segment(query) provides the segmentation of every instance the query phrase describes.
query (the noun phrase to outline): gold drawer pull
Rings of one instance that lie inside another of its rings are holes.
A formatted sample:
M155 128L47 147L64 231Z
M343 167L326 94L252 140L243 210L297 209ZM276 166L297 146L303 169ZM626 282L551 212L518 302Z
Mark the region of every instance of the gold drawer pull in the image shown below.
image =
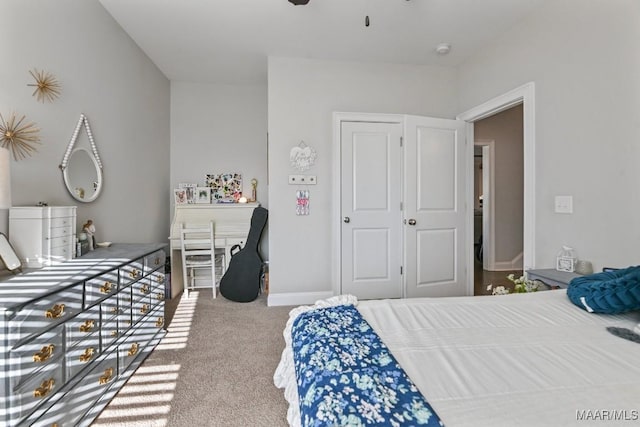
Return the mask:
M50 378L50 379L43 381L40 387L36 388L33 393L34 397L38 398L42 398L46 396L47 394L51 392L55 383L55 382L54 378Z
M141 286L140 290L142 294L147 294L149 293L149 289L148 285L144 284L146 285Z
M144 304L140 309L140 313L144 315L145 314L149 311L149 307L148 304Z
M112 288L114 284L112 282L106 281L100 288L100 292L104 294L108 294L112 292Z
M159 301L161 301L165 299L165 297L164 292L160 292L156 294L156 299Z
M164 283L165 279L165 276L162 274L160 274L155 277L157 283L160 284Z
M118 336L118 331L116 330L112 331L111 331L110 335L111 337L115 337Z
M159 328L160 327L163 325L164 321L163 317L158 317L157 322L156 320L155 326Z
M47 310L46 309L45 316L47 318L60 318L64 313L65 304L55 304L51 309Z
M128 352L128 356L134 356L137 354L139 346L138 343L133 343L131 346L131 347Z
M79 330L86 333L91 332L95 325L95 321L93 320L88 320L83 323L85 324L80 325Z
M95 349L92 347L88 347L90 348L85 349L84 353L79 357L80 362L86 363L86 362L90 361L93 356Z
M161 257L157 256L156 257L154 260L154 265L156 266L160 265L160 258Z
M130 277L135 279L136 278L138 277L140 273L139 270L134 268L129 274Z
M54 348L56 347L52 344L48 344L50 345L45 346L38 352L33 355L33 361L36 362L44 362L50 358L53 354Z
M113 377L114 369L113 368L109 368L104 371L104 375L100 376L99 379L99 384L102 385L106 384L111 381Z
M119 313L119 311L118 307L113 307L110 309L110 313L115 314Z

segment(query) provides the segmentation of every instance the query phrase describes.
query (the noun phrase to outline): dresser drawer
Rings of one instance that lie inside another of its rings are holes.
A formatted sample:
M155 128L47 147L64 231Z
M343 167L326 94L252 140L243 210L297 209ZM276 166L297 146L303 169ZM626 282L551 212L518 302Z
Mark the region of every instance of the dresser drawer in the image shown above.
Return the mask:
M60 369L43 371L34 376L28 381L21 385L18 389L14 390L13 397L14 406L17 412L16 419L21 419L30 414L42 404L43 404L52 396L60 390L63 385L63 371L60 365ZM24 423L20 425L30 425Z
M144 273L147 274L151 272L156 270L165 265L166 258L166 254L164 250L160 250L144 257Z
M34 375L54 371L60 368L61 364L61 359L64 353L64 349L62 341L62 332L63 326L61 325L36 337L31 341L16 348L10 351L10 362L11 388L14 389L19 387Z
M151 303L152 307L156 306L166 299L164 283L157 285L152 289L151 296Z
M70 215L63 215L65 216L53 217L53 215L50 219L50 227L53 228L67 228L72 229L74 224L74 217Z
M74 237L73 235L69 235L67 236L63 236L49 239L49 245L53 252L56 248L67 247L74 241Z
M66 358L66 370L67 378L71 378L81 371L100 355L100 334L96 331L81 341L74 347L70 349L67 349Z
M141 322L128 334L126 339L118 346L121 373L124 372L129 366L142 352L149 344L151 340L155 337L164 325L164 309L157 309L145 316Z
M49 240L62 237L70 237L74 234L72 229L71 226L63 226L65 227L60 227L50 228L46 236Z
M79 284L66 289L47 297L21 307L10 321L8 326L9 334L9 343L12 347L17 341L25 339L69 318L80 312L82 308L83 290L83 285Z
M85 284L85 308L99 302L118 292L118 276L117 271L118 270L110 272L89 280Z
M152 307L151 303L151 299L149 295L144 296L134 300L132 306L132 321L134 326L146 316L150 312Z
M139 259L125 265L120 268L120 287L125 286L142 278L143 274L143 259Z
M100 396L107 392L117 378L118 374L117 357L117 352L114 351L106 356L95 365L86 376L41 416L36 420L25 425L40 427L50 427L55 424L59 427L74 427L92 407L95 403L94 397Z
M63 261L68 260L73 258L73 255L70 244L66 246L61 246L53 248L52 247L49 255L47 264L50 264Z
M65 323L65 327L67 346L68 349L73 348L92 334L100 330L100 311L99 306L95 306L79 315L73 320Z

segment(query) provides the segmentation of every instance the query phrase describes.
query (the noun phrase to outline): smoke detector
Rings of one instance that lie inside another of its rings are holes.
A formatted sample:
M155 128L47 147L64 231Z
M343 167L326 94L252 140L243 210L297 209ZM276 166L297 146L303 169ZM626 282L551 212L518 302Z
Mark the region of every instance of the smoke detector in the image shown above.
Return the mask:
M435 50L438 54L443 55L444 55L449 53L451 49L451 45L448 43L441 43L436 46Z

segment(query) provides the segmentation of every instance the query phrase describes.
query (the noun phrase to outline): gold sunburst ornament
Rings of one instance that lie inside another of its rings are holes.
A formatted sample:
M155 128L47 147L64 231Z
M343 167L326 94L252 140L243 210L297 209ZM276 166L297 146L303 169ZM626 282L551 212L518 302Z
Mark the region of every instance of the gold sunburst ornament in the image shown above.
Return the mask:
M36 97L37 100L43 103L46 101L53 102L60 94L61 86L52 74L44 71L39 71L34 69L29 71L29 72L36 82L35 84L28 84L28 86L36 87L32 95Z
M15 160L24 159L27 155L30 156L37 151L35 145L40 143L39 130L34 123L27 123L23 124L25 117L24 115L17 121L14 113L13 112L7 121L0 113L0 146L11 151Z

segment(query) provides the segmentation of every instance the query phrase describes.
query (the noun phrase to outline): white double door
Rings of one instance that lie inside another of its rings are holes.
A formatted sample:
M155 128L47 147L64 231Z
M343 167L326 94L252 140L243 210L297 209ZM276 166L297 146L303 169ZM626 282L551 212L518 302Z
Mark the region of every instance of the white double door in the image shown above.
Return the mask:
M389 122L340 121L341 187L341 292L363 299L384 298L454 296L467 294L467 254L466 182L464 122L415 116L402 116L401 120Z

